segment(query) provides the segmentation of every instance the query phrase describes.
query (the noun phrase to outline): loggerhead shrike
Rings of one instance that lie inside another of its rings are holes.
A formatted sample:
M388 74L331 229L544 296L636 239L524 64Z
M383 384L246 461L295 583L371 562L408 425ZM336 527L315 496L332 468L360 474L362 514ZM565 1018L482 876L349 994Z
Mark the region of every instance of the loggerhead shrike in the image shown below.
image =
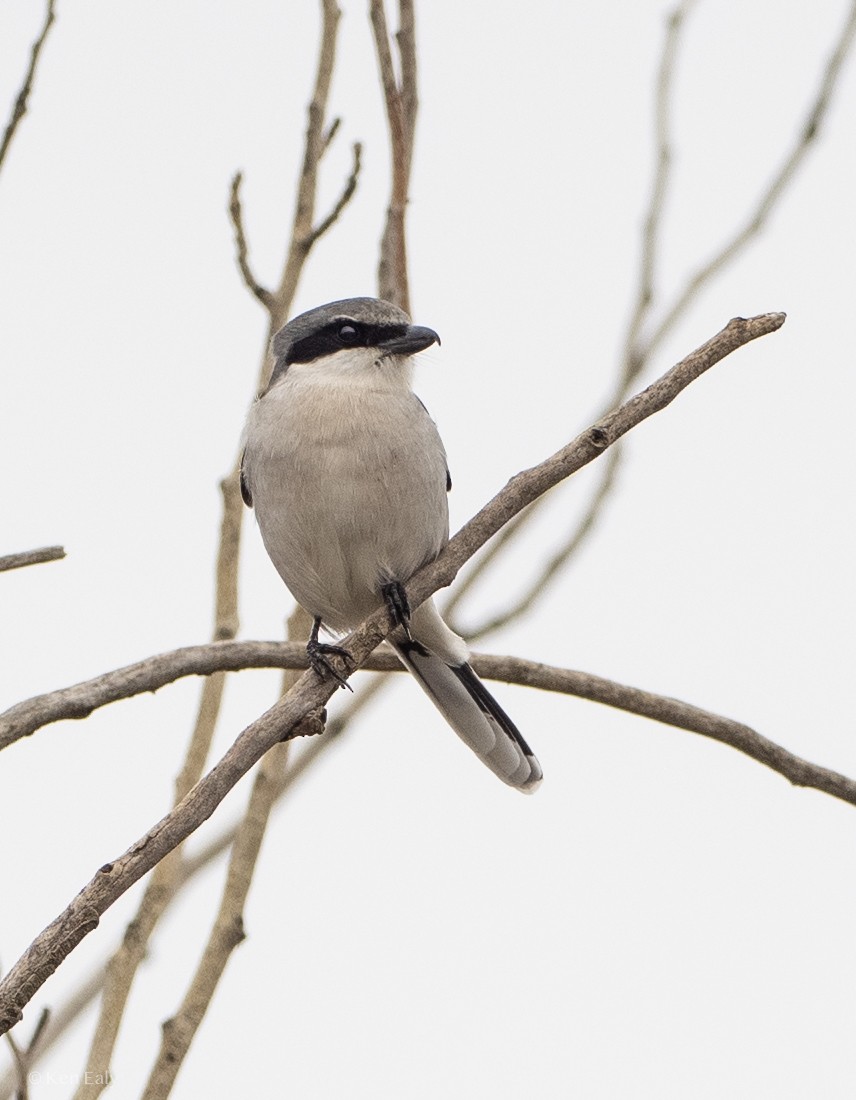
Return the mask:
M407 314L390 302L364 297L332 302L295 317L273 337L275 363L268 388L249 410L240 483L245 503L254 508L266 551L293 596L315 619L307 651L315 671L339 677L326 655L348 651L317 641L321 624L338 634L353 628L386 601L398 625L388 638L400 657L458 735L502 781L522 791L532 792L542 779L541 767L516 727L473 672L466 643L446 626L430 598L411 614L403 586L420 568L434 559L449 540L447 493L451 485L444 448L434 423L411 388L414 355L440 340L432 329L412 325Z

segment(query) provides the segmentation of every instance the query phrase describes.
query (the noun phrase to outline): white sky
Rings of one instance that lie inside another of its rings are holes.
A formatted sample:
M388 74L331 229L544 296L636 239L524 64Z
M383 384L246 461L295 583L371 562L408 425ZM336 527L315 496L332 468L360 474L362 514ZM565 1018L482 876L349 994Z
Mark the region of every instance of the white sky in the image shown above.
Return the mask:
M852 1097L856 1069L854 809L788 782L723 746L584 702L499 685L498 694L538 753L547 778L534 799L519 798L473 759L404 676L274 817L246 911L247 941L236 951L173 1094L373 1098ZM252 260L262 282L275 279L287 233L316 46L317 6L309 1L158 5L61 0L35 91L0 179L0 554L61 541L68 560L1 576L0 706L208 636L219 507L217 481L232 463L262 344L265 318L238 278L225 208L231 173L241 167ZM819 145L759 242L704 294L655 361L657 374L739 314L787 310L785 329L736 353L631 436L624 476L595 537L532 617L488 641L490 648L598 673L739 718L803 757L856 776L853 700L854 543L852 450L856 59L850 59ZM421 100L409 230L414 318L439 330L444 346L421 356L417 388L442 430L454 475L453 526L458 528L510 475L546 456L587 424L610 388L635 283L639 231L650 183L653 82L668 4L472 4L435 0L418 10ZM166 810L201 686L188 681L77 722L49 727L3 754L0 958L7 967L106 859L118 855ZM796 131L848 4L705 0L691 16L677 75L675 169L659 287L669 296L742 217ZM311 258L295 309L375 289L376 245L386 204L386 137L364 4L345 1L331 110L343 116L342 133L323 170L321 209L335 197L348 170L350 140L365 142L365 169L356 201ZM140 977L113 1062L115 1098L136 1097L160 1042L159 1022L175 1010L206 937L223 878L218 865L170 913ZM242 637L280 638L289 601L248 520L241 590ZM534 569L586 498L583 476L470 607L473 621ZM25 1029L116 942L141 893L138 885L49 981L26 1013ZM35 0L7 0L0 8L0 103L12 102L43 12ZM230 681L216 753L275 698L278 673L249 673ZM91 1016L45 1061L33 1100L70 1095L83 1068ZM244 780L204 834L237 816L250 787Z

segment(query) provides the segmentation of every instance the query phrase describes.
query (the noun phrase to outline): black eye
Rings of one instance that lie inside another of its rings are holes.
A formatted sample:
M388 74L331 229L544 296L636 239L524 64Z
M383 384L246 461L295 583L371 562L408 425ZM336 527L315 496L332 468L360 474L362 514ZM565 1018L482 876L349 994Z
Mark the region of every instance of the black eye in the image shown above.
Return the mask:
M358 332L355 326L350 324L344 324L339 326L337 335L342 343L347 344L354 344L358 338Z

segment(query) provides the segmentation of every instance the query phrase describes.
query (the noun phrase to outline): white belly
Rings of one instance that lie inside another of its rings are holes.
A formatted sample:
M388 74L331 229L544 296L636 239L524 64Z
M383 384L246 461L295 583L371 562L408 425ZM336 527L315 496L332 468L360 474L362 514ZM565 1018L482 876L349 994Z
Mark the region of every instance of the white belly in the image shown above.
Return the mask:
M263 541L276 569L300 605L335 630L350 629L381 603L380 586L391 580L406 582L421 566L435 557L448 539L445 454L435 426L410 389L399 361L388 360L347 371L315 363L291 365L282 380L252 407L248 418L244 467Z

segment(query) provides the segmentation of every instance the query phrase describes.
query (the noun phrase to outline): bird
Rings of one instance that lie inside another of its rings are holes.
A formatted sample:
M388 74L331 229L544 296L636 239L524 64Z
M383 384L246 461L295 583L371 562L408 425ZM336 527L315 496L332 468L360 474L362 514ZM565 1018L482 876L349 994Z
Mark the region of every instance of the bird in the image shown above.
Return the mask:
M466 643L445 624L432 598L410 610L404 585L417 571L435 559L450 538L447 494L452 487L445 450L436 426L412 387L415 354L441 342L435 330L412 324L410 316L395 304L370 296L330 302L294 317L274 335L271 347L274 362L268 385L250 407L243 436L240 482L244 502L253 509L266 551L285 585L314 621L306 652L313 670L344 682L329 657L350 656L345 648L318 642L319 629L341 636L385 604L396 625L387 640L456 733L503 783L530 794L542 780L541 766L517 728L472 669Z

